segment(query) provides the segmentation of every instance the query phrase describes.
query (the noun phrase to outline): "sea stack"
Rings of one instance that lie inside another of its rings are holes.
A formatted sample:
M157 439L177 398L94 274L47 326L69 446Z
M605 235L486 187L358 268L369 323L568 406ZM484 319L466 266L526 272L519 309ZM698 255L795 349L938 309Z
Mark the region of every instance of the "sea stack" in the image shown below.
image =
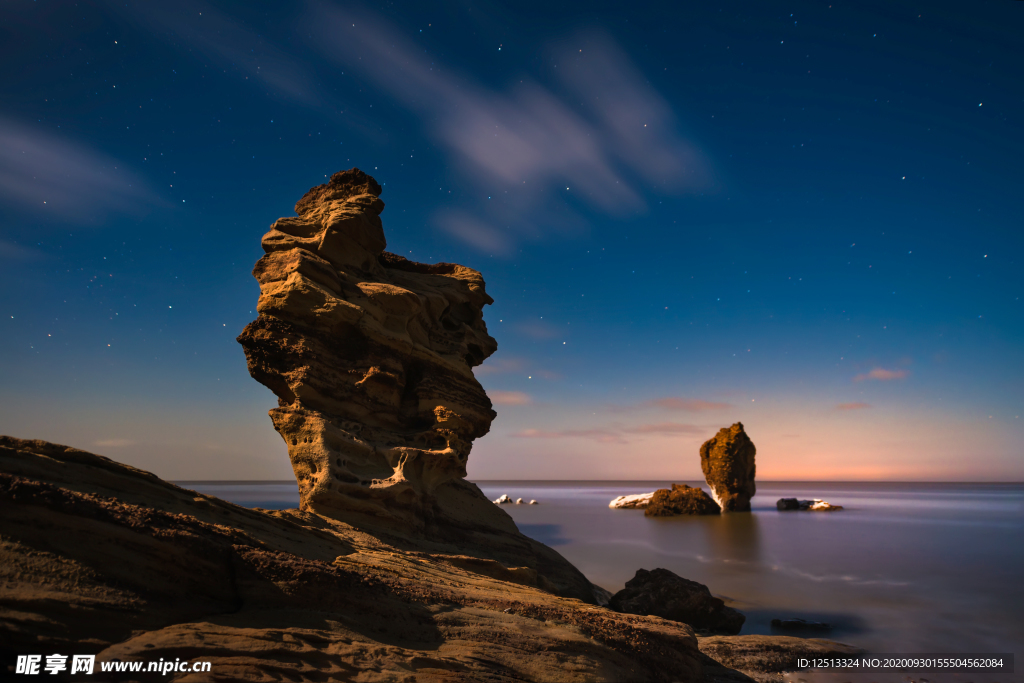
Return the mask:
M745 432L742 423L736 423L730 427L721 429L714 437L703 444L700 449L701 466L713 498L723 512L733 512L750 511L750 501L756 492L755 481L755 458L756 448Z
M399 516L420 524L429 516L433 495L441 485L464 478L472 440L486 434L496 413L471 369L497 350L482 318L482 307L491 303L480 272L454 263L420 264L388 252L381 219L381 186L363 171L352 169L334 174L328 183L310 189L295 206L297 216L278 219L261 240L265 253L252 271L261 285L257 317L237 338L245 350L250 374L277 394L279 406L269 412L275 427L284 439L299 486L301 507L361 510L380 516Z
M278 396L278 406L268 413L284 441L298 484L301 509L363 528L375 528L418 544L427 541L449 544L465 553L509 563L528 564L558 593L593 602L590 584L580 572L551 549L520 534L510 516L487 499L477 486L463 479L473 440L487 433L496 412L471 370L498 349L481 316L483 307L492 303L480 272L454 263L420 264L388 252L382 222L381 185L363 171L352 169L335 173L327 183L310 189L295 205L297 216L278 219L261 239L265 253L252 272L260 284L257 319L248 324L237 340L244 348L250 374Z

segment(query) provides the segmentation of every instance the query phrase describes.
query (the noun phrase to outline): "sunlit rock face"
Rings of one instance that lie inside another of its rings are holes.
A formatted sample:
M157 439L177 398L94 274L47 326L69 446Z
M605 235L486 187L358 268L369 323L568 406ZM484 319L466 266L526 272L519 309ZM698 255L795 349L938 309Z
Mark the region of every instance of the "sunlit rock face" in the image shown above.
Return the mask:
M385 251L380 184L364 172L354 169L333 174L329 182L312 189L295 205L297 216L278 219L261 240L265 253L253 270L261 288L257 317L237 339L244 347L251 375L278 395L279 407L269 411L275 427L285 441L298 483L302 508L327 512L329 508L359 511L424 524L434 514L437 488L466 477L466 465L473 440L486 434L495 415L489 400L471 370L496 350L497 342L488 335L481 309L492 302L480 273L455 263L420 264Z
M724 512L750 511L750 501L756 492L755 479L755 460L756 448L745 432L742 423L735 423L730 427L722 428L714 437L703 444L700 449L702 471L711 491L711 496Z

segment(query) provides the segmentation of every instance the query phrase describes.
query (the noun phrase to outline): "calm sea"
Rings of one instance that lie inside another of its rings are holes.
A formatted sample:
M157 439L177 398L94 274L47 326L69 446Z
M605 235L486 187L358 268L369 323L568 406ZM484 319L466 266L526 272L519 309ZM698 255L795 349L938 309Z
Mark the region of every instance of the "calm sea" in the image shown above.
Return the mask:
M614 496L646 492L667 486L667 482L483 482L477 482L490 500L503 495L538 500L539 506L504 505L522 532L556 549L594 582L615 593L638 569L662 567L704 584L748 616L742 633L771 633L770 620L795 617L832 624L830 638L886 653L1024 652L1024 484L849 483L759 482L751 514L653 519L636 510L612 510L606 506ZM298 506L295 483L185 483L186 487L248 506L280 509ZM846 508L839 512L777 512L775 502L780 497L821 498Z

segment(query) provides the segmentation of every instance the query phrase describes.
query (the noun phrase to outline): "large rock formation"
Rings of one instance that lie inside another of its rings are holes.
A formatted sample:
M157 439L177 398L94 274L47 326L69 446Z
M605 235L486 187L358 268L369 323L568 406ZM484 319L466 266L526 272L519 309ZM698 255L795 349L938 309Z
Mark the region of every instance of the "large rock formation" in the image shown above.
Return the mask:
M704 515L719 514L721 510L716 502L709 497L702 489L674 483L671 490L667 489L660 489L654 492L645 508L645 516L657 517L681 515Z
M733 608L727 607L721 599L712 596L707 586L681 577L664 568L651 570L638 569L633 579L625 583L625 588L611 597L608 607L621 612L643 615L650 614L688 624L699 631L730 635L739 634L746 617Z
M278 219L261 240L266 253L253 268L261 289L257 317L239 336L251 375L277 394L279 406L269 411L275 427L284 439L299 487L301 509L406 538L414 544L424 539L456 543L467 552L502 562L527 563L551 591L593 602L590 584L577 569L548 547L522 536L509 516L463 478L473 439L485 435L496 412L472 370L498 348L483 320L482 308L491 302L479 272L457 264L420 264L385 251L380 184L362 171L354 169L333 174L328 183L310 189L295 206L297 216Z
M750 511L750 501L756 492L755 481L755 458L756 448L745 432L742 423L736 423L730 427L721 429L714 437L703 444L700 449L702 471L711 490L711 495L724 512Z
M245 349L250 374L278 395L279 407L269 411L274 425L285 441L298 482L302 509L359 510L423 526L436 512L436 493L441 486L463 479L473 439L486 434L496 413L471 370L498 348L482 318L482 306L492 303L478 271L451 263L421 264L387 252L381 218L381 186L364 172L354 169L333 174L329 183L310 189L294 207L298 216L278 219L261 241L266 253L252 271L261 285L257 317L237 339Z

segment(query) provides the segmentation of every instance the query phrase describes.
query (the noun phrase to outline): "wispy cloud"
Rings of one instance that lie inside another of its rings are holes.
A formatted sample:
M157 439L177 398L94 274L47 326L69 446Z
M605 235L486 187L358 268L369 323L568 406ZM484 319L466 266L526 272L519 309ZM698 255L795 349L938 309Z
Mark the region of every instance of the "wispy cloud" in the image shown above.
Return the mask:
M537 232L539 220L557 213L564 214L567 203L606 213L620 214L645 208L641 188L655 184L667 191L707 189L710 175L698 151L683 138L671 108L610 37L600 33L579 34L552 51L555 61L549 86L525 75L504 91L497 91L449 68L383 20L350 9L322 3L314 5L303 26L316 50L341 67L361 75L403 107L419 115L440 149L446 150L467 181L484 188L501 187L509 201L482 203L473 210L489 219L447 225L446 230L476 248L490 252L502 244L496 233L506 233L505 241ZM561 217L549 227L559 228Z
M890 370L878 367L871 370L870 372L856 375L853 379L854 382L858 382L868 380L889 381L894 380L903 379L909 375L909 371L904 369L896 370Z
M13 261L32 261L41 259L46 257L44 252L38 249L23 246L4 240L0 240L0 260Z
M505 255L511 250L512 244L509 238L503 231L499 230L467 213L460 211L442 211L434 216L435 223L443 230L449 234L469 244L480 251L494 254Z
M526 372L527 362L525 359L516 357L504 357L496 359L492 357L484 361L482 365L473 368L474 374L479 377L489 375Z
M694 425L669 422L652 424L644 424L633 427L624 428L622 431L626 433L637 434L703 434L709 431L704 428Z
M620 434L613 431L601 429L568 430L552 431L533 429L527 429L510 435L516 438L534 438L545 439L578 438L589 439L604 443L627 443Z
M519 438L553 439L572 438L590 439L601 443L628 443L627 435L699 435L708 434L710 430L695 425L667 422L666 423L644 424L624 427L616 426L603 428L556 430L527 429L510 435Z
M859 410L871 408L870 404L862 402L851 402L849 403L844 403L836 405L836 410L842 411Z
M519 323L514 326L516 330L529 338L537 340L543 340L552 339L563 336L567 333L559 327L553 325L538 319Z
M500 405L527 405L532 403L532 399L527 393L516 391L492 391L487 393L493 404Z
M29 210L35 214L67 221L90 222L105 212L137 212L156 198L147 185L121 162L51 132L0 117L0 200Z
M732 407L730 403L708 401L700 399L677 397L663 397L628 406L614 405L608 408L614 412L625 412L655 408L669 411L682 412L702 412L724 410Z
M147 27L147 34L172 44L187 44L192 51L226 68L243 73L255 84L261 83L283 97L304 105L318 105L320 101L316 80L310 67L271 44L260 34L236 19L218 11L209 4L182 0L172 3L123 3L106 0L112 10L129 14L134 21Z

